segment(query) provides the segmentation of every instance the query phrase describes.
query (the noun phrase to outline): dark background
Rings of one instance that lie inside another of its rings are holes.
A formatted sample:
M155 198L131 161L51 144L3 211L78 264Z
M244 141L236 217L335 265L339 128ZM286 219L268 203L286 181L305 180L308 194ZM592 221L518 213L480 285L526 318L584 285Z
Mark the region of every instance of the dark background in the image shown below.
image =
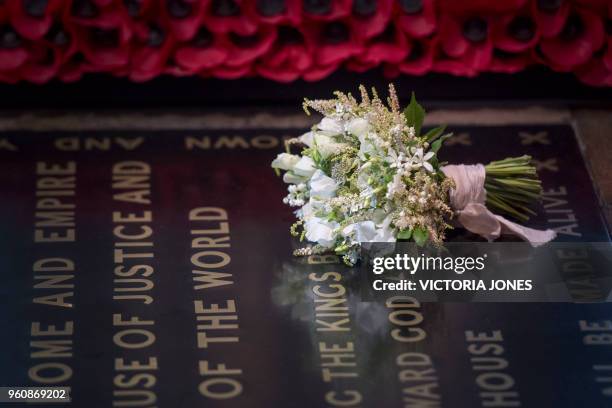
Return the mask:
M517 74L483 74L475 78L457 77L445 74L430 74L420 77L404 76L393 79L385 78L380 71L374 70L363 74L338 71L324 80L314 83L301 81L285 84L259 78L249 78L233 80L208 79L193 77L180 78L165 76L143 83L134 83L127 80L101 74L90 74L79 82L66 84L56 80L42 86L26 83L14 85L0 84L0 109L34 110L39 109L101 110L106 109L175 108L215 107L219 108L259 106L300 106L303 97L321 98L328 97L333 90L354 91L359 83L384 90L390 81L395 84L401 97L405 99L414 90L420 100L434 107L473 106L508 107L535 104L550 106L599 108L612 107L612 88L598 88L586 86L578 81L573 74L557 73L542 67L536 67Z

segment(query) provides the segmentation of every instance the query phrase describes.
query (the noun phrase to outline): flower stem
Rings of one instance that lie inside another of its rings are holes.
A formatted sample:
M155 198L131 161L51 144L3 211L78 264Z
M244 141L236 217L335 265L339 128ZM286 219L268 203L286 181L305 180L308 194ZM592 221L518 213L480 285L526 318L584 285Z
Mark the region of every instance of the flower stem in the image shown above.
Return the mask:
M486 173L485 184L485 189L487 193L486 206L494 212L501 212L512 216L523 222L527 221L531 215L536 213L529 207L540 199L542 190L540 181L535 168L531 162L531 156L526 155L518 157L514 157L492 162L485 166Z

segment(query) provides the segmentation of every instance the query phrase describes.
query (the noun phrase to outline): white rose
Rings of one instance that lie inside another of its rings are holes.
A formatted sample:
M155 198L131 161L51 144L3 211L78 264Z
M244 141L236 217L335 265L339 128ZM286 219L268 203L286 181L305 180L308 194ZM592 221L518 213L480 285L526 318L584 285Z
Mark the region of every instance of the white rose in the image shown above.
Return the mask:
M332 247L334 245L336 238L334 231L339 225L335 222L330 222L318 217L311 217L304 225L307 239L312 242L316 242L322 246L328 248Z
M313 175L310 180L310 185L311 189L310 194L314 197L330 198L334 197L338 186L334 180L326 175L323 171L317 170Z
M293 170L294 173L299 176L310 177L316 170L314 161L308 156L302 156L298 162L294 165Z
M280 153L273 161L271 165L273 168L277 168L283 170L292 170L295 165L301 160L299 156L286 153Z

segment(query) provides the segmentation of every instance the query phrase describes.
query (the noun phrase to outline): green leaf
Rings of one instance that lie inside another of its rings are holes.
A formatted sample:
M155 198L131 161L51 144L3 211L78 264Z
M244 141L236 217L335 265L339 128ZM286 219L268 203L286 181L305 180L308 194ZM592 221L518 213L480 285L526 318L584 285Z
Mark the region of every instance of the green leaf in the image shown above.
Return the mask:
M412 237L418 246L422 246L427 242L428 236L429 234L427 230L423 228L418 227L413 229Z
M412 232L411 228L406 230L403 230L398 233L397 238L398 239L403 239L407 240L411 238Z
M451 133L444 135L431 144L431 148L430 150L435 153L437 153L440 148L445 140L453 136L453 134Z
M436 156L433 156L429 161L429 162L435 170L439 169L439 165L438 160Z
M405 117L409 126L413 126L415 129L415 134L418 138L420 135L421 128L425 117L425 111L423 108L416 100L414 92L413 92L411 97L411 101L404 111Z
M442 125L432 129L427 132L424 136L426 142L430 143L437 139L443 133L446 128L446 125Z

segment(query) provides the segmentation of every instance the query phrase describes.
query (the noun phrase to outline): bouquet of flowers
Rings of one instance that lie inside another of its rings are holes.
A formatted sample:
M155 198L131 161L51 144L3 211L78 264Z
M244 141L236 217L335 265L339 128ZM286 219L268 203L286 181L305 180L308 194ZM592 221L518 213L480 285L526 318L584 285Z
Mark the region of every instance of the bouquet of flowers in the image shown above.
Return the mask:
M386 103L372 90L371 96L364 86L360 86L361 102L348 93L336 92L333 100L304 100L304 109L308 115L311 109L323 114L323 119L304 135L287 141L287 152L279 154L271 165L277 172L284 171L283 180L289 184L285 203L296 208L297 221L291 226L291 234L312 243L295 251L295 255L332 252L342 256L346 264L353 265L358 261L360 245L373 242L394 242L398 240L411 240L420 245L430 242L437 244L444 242L446 230L457 224L492 241L505 233L517 235L537 246L556 237L552 230L541 231L523 227L495 213L503 213L525 222L533 212L529 206L541 196L541 184L529 156L510 158L484 165L448 165L439 161L437 155L445 140L450 136L442 125L423 133L424 110L417 102L413 94L409 105L402 112L394 87L390 85ZM292 146L302 146L301 154L291 154Z

